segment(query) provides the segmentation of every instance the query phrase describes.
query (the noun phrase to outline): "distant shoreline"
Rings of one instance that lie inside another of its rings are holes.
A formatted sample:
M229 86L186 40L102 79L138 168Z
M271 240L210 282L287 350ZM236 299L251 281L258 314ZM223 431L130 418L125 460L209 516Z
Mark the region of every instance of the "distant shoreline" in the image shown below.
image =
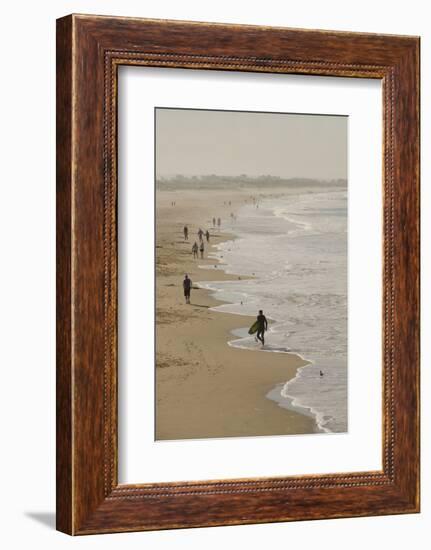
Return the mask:
M187 189L227 189L231 190L232 186L245 190L248 188L255 191L258 187L260 191L263 186L274 189L278 188L287 189L291 188L308 187L312 188L321 186L337 188L343 188L347 186L347 178L339 178L328 180L319 180L311 178L297 177L285 178L281 177L264 175L256 176L244 175L212 175L190 176L177 175L173 176L157 176L156 181L156 188L160 190L169 191L177 191Z

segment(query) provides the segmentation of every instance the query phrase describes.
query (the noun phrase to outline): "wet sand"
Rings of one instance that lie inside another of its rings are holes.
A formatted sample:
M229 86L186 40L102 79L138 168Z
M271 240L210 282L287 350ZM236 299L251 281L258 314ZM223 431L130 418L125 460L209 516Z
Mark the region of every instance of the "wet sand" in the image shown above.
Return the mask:
M209 309L221 303L210 296L210 292L193 285L190 305L185 304L182 286L184 274L188 273L193 282L224 280L238 277L225 274L219 267L214 270L215 259L193 259L191 248L200 227L209 229L211 235L209 247L205 241L205 258L215 244L231 239L232 235L223 232L223 222L251 195L248 191L229 193L230 204L224 205L226 191L215 190L202 192L183 191L179 192L157 191L157 206L156 271L157 275L156 310L156 440L312 433L316 430L314 419L281 407L265 396L276 385L294 377L298 368L306 363L295 354L280 354L265 352L230 347L227 342L235 337L229 331L251 325L254 318L212 311ZM212 215L223 218L220 231L212 229ZM189 229L189 241L184 241L183 228L186 223ZM208 264L208 270L197 267Z

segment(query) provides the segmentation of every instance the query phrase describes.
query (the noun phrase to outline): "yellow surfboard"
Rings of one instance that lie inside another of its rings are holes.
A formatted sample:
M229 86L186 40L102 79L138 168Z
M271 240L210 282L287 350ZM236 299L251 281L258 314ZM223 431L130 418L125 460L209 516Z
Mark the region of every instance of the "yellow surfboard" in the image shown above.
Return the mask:
M256 320L252 326L250 328L248 332L250 335L256 333L258 330L259 322Z

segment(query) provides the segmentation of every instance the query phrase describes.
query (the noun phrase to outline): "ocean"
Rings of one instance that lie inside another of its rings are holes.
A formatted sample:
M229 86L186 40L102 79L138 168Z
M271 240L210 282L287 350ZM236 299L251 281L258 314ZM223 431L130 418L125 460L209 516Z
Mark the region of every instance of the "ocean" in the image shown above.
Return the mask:
M215 298L226 303L212 309L218 311L256 316L261 308L270 322L263 349L247 331L249 327L238 327L228 345L240 348L250 348L269 353L295 353L308 362L306 366L299 368L295 378L274 387L266 396L283 406L314 417L319 432L347 432L347 188L322 185L317 187L291 189L287 192L260 196L256 193L236 211L236 219L223 220L221 230L235 235L235 239L221 243L212 256L220 262L215 269L221 269L235 276L232 281L198 283L200 287L211 290ZM238 278L251 275L251 279Z

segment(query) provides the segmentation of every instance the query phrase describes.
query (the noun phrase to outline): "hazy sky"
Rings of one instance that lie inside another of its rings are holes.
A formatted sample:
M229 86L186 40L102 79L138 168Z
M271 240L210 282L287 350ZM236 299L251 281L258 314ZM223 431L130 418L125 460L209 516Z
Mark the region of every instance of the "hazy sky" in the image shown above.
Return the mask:
M246 174L252 176L265 175L322 179L347 178L347 117L285 114L175 109L156 108L156 176L186 175L235 175Z

